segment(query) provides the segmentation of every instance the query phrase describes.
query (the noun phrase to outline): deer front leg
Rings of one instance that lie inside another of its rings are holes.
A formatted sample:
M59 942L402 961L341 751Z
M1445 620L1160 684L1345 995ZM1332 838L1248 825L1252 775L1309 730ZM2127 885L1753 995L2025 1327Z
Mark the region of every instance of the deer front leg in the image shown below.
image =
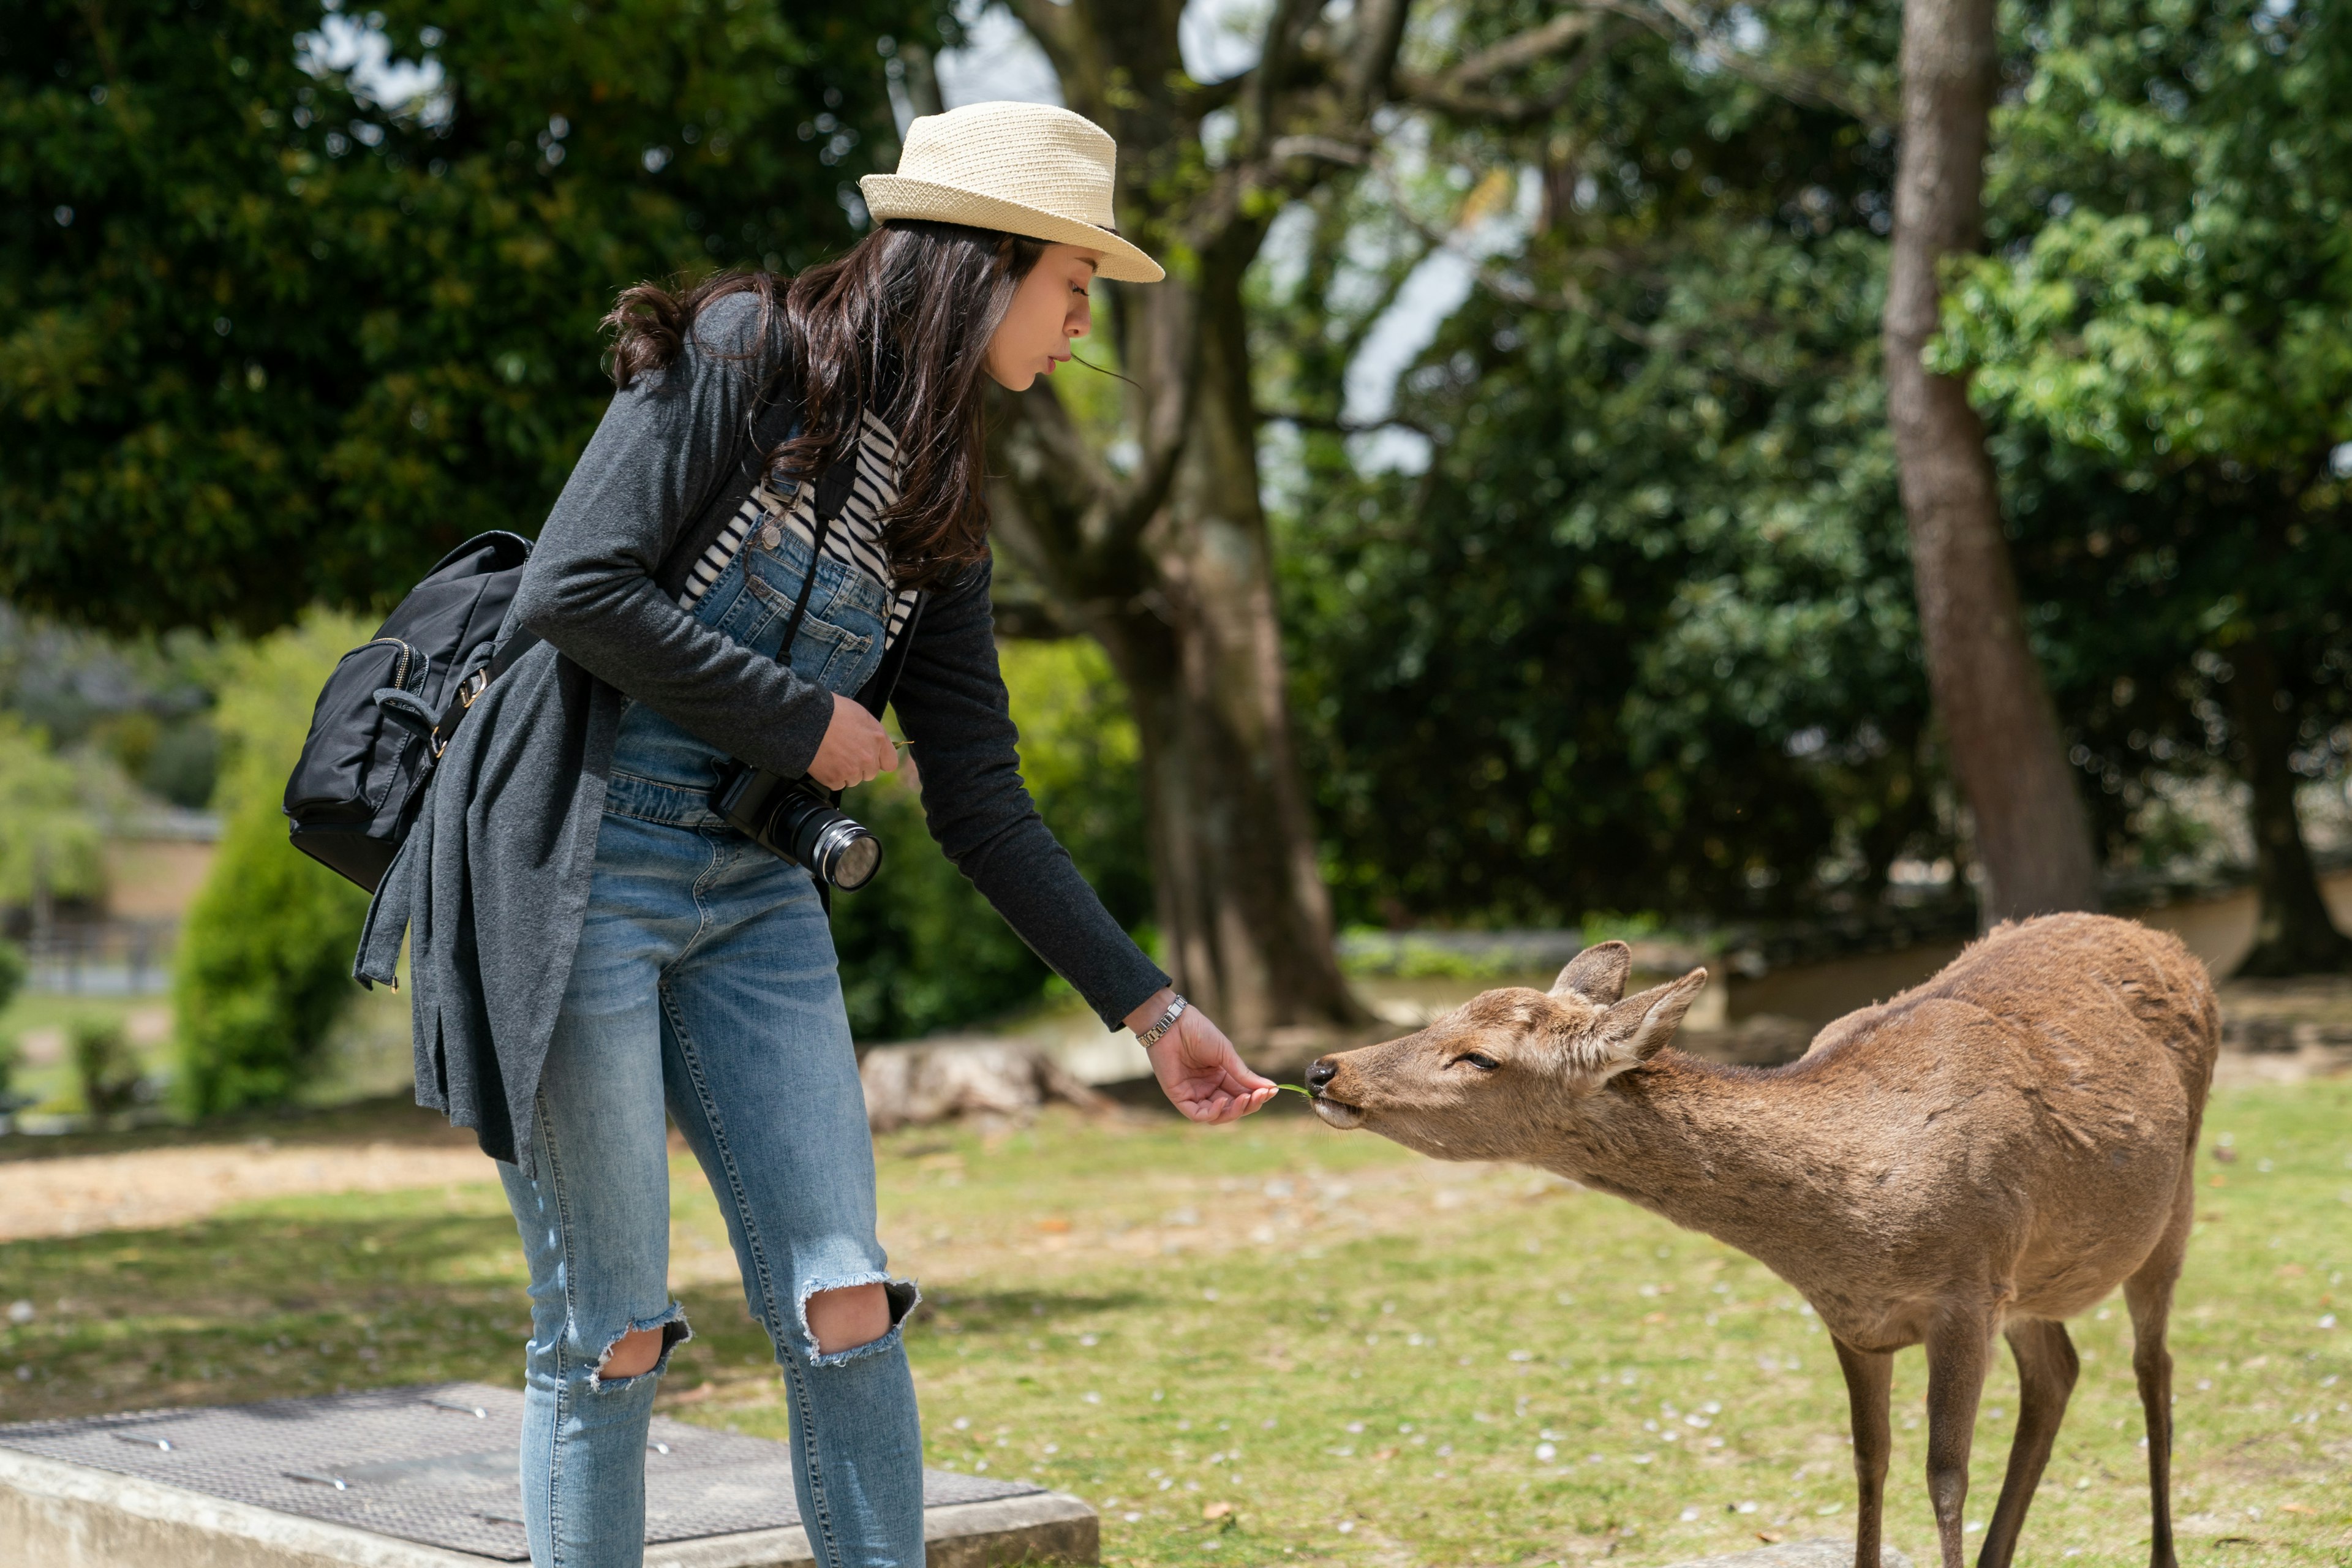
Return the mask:
M1974 1424L1990 1359L1991 1325L1980 1317L1954 1317L1941 1321L1929 1331L1925 1344L1929 1368L1927 1396L1929 1438L1927 1471L1929 1493L1937 1518L1942 1568L1963 1568L1963 1519Z
M2020 1375L2021 1394L2020 1416L2003 1486L1979 1561L1979 1568L2008 1568L2025 1517L2053 1447L2079 1372L2079 1362L2063 1324L2052 1320L2021 1320L2008 1326L2006 1333Z
M1893 1359L1891 1353L1860 1350L1841 1340L1832 1340L1848 1390L1858 1491L1855 1568L1881 1568L1883 1499L1891 1450L1889 1404Z

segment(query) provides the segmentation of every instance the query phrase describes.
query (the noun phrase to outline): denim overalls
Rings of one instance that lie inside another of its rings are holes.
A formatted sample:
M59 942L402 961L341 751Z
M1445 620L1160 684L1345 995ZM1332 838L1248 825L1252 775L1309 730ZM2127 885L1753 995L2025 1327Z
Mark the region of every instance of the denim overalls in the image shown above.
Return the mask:
M913 1286L889 1279L877 1239L872 1149L829 929L810 875L722 825L705 799L727 756L635 701L619 732L584 924L540 1088L533 1180L499 1165L529 1259L532 1309L521 1467L525 1531L540 1568L636 1568L643 1559L646 1436L656 1381L688 1327L667 1287L669 1205L665 1107L699 1161L725 1214L752 1314L768 1328L787 1385L799 1508L820 1568L922 1568L920 1436L898 1321L917 1300ZM881 661L890 594L862 571L824 559L791 656L796 673L844 695L860 690ZM693 610L697 620L772 656L810 563L809 549L788 531L761 526ZM819 1290L883 1281L895 1325L880 1341L821 1356L806 1326L805 1301ZM665 1333L660 1363L645 1375L605 1381L595 1369L626 1331L656 1328Z

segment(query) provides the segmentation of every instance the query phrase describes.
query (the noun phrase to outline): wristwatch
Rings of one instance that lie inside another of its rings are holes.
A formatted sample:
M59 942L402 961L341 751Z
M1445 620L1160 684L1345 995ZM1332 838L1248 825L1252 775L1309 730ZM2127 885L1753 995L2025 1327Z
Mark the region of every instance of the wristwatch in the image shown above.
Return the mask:
M1148 1050L1168 1033L1190 1005L1184 997L1178 994L1172 1000L1165 1011L1149 1029L1139 1032L1137 1037L1140 1045Z

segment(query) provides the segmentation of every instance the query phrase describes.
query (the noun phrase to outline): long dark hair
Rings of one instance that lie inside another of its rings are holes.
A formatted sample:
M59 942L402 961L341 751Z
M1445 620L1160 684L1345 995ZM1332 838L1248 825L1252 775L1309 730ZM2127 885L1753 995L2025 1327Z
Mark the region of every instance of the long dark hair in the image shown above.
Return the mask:
M780 323L789 361L798 368L803 408L799 433L769 455L771 462L801 478L831 462L854 462L863 411L871 406L898 441L899 498L878 520L899 586L927 585L976 562L985 553L987 528L982 387L986 349L1016 289L1046 249L1045 242L957 224L911 221L880 225L841 258L809 268L787 282L768 272L725 271L693 285L643 283L624 291L603 324L615 332L610 363L616 385L626 390L640 374L668 366L682 347L699 312L716 300L750 291L761 301L761 342Z

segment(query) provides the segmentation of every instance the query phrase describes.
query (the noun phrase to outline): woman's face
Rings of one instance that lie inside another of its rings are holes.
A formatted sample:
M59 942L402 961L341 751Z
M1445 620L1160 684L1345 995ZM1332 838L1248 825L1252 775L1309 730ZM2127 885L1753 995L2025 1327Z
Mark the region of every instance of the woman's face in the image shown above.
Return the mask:
M991 377L1014 393L1026 390L1041 374L1050 375L1057 363L1071 359L1070 342L1091 330L1089 291L1100 253L1065 244L1052 244L1017 288L1012 302L989 343L985 364Z

